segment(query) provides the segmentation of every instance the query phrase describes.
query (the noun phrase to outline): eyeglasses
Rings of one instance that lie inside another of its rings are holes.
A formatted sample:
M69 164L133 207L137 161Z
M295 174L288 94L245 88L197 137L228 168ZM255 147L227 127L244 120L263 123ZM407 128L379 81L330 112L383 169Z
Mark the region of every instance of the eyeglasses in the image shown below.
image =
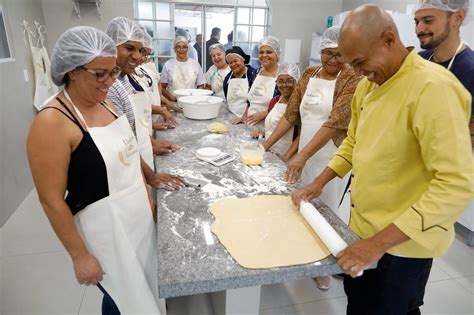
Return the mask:
M175 49L178 50L187 50L188 48L188 46L175 46Z
M282 85L290 86L294 85L295 80L293 79L289 79L285 80L277 80L275 81L278 86L284 86Z
M91 74L96 76L96 81L99 83L103 83L107 81L110 77L114 82L116 80L122 70L119 66L116 67L110 71L99 70L95 70L89 69L84 66L81 66L76 69L80 69L85 71Z
M327 61L328 59L328 61L333 58L337 59L335 60L340 60L342 56L341 55L340 53L334 53L330 51L326 50L322 50L321 53L322 58L324 56Z

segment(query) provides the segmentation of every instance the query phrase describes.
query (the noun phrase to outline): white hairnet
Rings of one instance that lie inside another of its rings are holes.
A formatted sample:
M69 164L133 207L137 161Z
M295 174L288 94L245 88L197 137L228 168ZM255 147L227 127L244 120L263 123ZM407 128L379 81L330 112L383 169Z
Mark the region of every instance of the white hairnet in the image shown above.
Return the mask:
M178 42L182 42L181 41L185 43L189 46L189 42L188 42L187 38L186 38L182 36L176 36L174 42L174 47Z
M418 0L418 2L415 6L415 11L423 9L436 9L453 12L458 10L461 9L469 9L470 4L470 0Z
M277 55L279 59L281 55L281 49L280 44L278 38L277 38L273 36L265 36L265 37L261 39L258 45L259 50L263 45L265 45L270 46L275 52Z
M175 32L175 37L183 37L187 39L185 40L191 41L192 38L191 37L190 33L186 30L181 28L177 28Z
M107 26L106 31L107 35L109 35L115 43L116 46L122 45L124 43L128 41L132 41L139 42L144 44L146 40L146 32L142 31L143 27L136 22L124 17L118 17L111 20Z
M79 67L87 64L97 57L116 57L117 53L116 46L110 37L105 33L92 27L84 26L77 26L69 29L59 37L53 49L51 61L51 74L52 80L58 87L64 83L64 76L69 72Z
M332 26L324 31L321 37L320 44L320 49L322 50L328 48L337 48L338 46L338 40L340 28L339 26Z
M210 55L213 49L218 49L222 51L225 56L225 49L223 45L219 43L218 43L211 45L209 48L209 53Z
M292 76L295 80L299 80L300 76L300 70L298 66L294 63L290 63L286 62L282 64L281 64L278 70L277 77L278 79L278 76L285 74Z
M153 50L153 40L149 33L148 33L146 29L143 25L139 24L138 25L138 26L144 34L144 39L143 46L146 48Z

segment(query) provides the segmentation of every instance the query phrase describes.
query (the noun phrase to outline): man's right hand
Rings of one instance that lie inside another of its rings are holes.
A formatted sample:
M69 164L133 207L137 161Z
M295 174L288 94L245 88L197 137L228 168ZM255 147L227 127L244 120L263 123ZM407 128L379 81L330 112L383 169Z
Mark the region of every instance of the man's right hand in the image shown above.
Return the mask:
M317 197L321 194L322 189L312 183L312 184L296 190L291 193L291 195L292 201L294 205L299 206L301 201L309 201Z
M80 284L84 284L88 286L91 285L95 285L99 282L102 281L104 273L102 269L98 260L91 254L88 251L86 254L73 258L73 264L74 270L77 280Z

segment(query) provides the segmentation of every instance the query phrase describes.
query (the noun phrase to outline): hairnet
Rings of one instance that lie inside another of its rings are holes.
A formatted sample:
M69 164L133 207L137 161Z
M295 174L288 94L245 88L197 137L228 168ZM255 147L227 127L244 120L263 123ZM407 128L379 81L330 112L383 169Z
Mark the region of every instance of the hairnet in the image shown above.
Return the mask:
M245 53L239 46L234 46L230 49L229 49L224 53L226 53L226 57L231 54L235 54L242 58L244 62L244 64L248 64L250 61L250 56Z
M471 0L418 0L416 5L415 6L415 11L422 9L436 9L453 12L458 10L461 9L469 9L470 1Z
M338 40L340 28L339 26L332 26L324 31L321 37L320 44L320 49L322 50L328 48L337 48L338 46Z
M182 36L176 36L174 42L174 46L179 42L181 41L185 43L189 46L189 42L188 39Z
M92 27L84 26L77 26L69 29L59 37L53 49L51 61L51 73L52 81L58 86L62 85L64 77L67 73L79 67L87 64L97 57L117 57L117 52L116 47L112 39L103 32Z
M145 43L147 34L146 31L142 31L143 27L136 22L124 17L117 17L112 19L107 26L106 31L107 35L109 35L115 43L116 46L122 45L124 43L128 41L132 41L139 42L143 44Z
M190 33L186 30L181 28L177 28L175 32L175 37L184 37L187 41L191 41L192 38L191 37Z
M146 48L153 50L153 40L149 33L148 33L146 29L143 25L139 24L137 25L144 34L144 39L143 46Z
M277 77L281 75L286 74L292 76L295 80L299 80L300 76L300 70L298 66L294 63L284 62L286 63L281 64L278 70Z
M281 54L281 49L280 44L278 38L277 38L273 36L265 36L265 37L261 39L258 45L259 50L263 45L265 45L270 46L275 52L276 53L278 58L280 58Z
M224 54L225 56L225 49L223 45L219 43L218 43L211 45L209 48L209 53L210 55L213 49L217 49L221 50Z

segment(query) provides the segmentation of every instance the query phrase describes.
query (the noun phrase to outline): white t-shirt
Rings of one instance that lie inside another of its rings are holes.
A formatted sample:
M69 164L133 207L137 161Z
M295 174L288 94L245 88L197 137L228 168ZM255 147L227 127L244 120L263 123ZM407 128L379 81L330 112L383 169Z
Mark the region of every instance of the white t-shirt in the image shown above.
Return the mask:
M230 71L230 67L228 65L226 68L222 69L219 70L215 65L212 65L206 73L206 80L209 85L211 85L211 89L212 89L216 96L220 97L223 99L225 99L223 88L223 82L225 78Z
M194 86L189 88L196 88L197 86L205 84L206 80L202 69L197 60L189 58L184 62L177 61L175 58L169 60L164 64L161 75L161 83L165 83L169 85L173 85L173 76L175 65L179 62L183 67L186 63L191 66L196 76L196 81Z
M198 60L198 53L196 49L191 45L189 45L188 48L188 57L192 59Z

